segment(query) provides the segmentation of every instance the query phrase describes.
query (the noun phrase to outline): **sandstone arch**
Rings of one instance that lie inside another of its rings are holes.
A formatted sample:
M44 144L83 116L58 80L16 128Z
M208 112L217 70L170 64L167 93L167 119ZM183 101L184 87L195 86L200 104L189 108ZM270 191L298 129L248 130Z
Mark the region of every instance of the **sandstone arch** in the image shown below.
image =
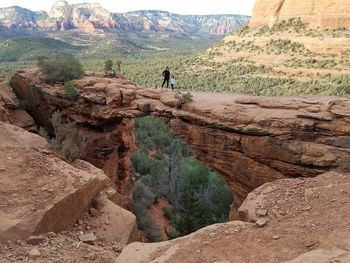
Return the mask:
M66 97L62 88L45 84L36 70L18 72L12 77L11 86L21 99L32 100L29 89L34 87L37 92L37 109L33 115L38 124L45 127L49 126L50 114L57 109L76 122L79 128L88 138L90 142L85 159L104 170L109 177L113 179L122 191L123 184L129 180L131 166L130 157L135 147L133 131L133 117L140 115L152 115L168 118L170 126L177 136L185 139L194 150L198 159L218 171L227 181L235 195L235 205L239 206L250 191L267 182L282 178L315 176L324 172L338 167L350 159L350 100L346 98L332 97L257 97L229 94L217 94L195 93L193 102L181 109L175 109L176 100L173 93L141 88L126 79L108 79L96 76L86 76L75 83L81 91L81 99L73 102Z

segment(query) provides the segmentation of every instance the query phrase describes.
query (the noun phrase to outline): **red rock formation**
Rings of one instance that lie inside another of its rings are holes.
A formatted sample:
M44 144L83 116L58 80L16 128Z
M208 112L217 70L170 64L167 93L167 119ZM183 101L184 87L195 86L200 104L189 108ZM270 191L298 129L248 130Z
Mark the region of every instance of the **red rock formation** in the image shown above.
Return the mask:
M131 168L130 158L134 148L134 137L133 130L134 122L132 117L125 117L123 110L130 105L131 100L134 98L131 93L124 89L130 85L134 87L131 82L119 79L106 79L88 76L80 80L76 81L76 85L81 91L81 96L78 100L73 101L66 96L62 86L58 85L52 86L45 84L37 71L30 71L25 73L18 73L12 78L11 85L14 89L18 97L26 100L35 108L33 116L37 124L51 131L51 126L50 119L53 112L59 110L64 115L76 123L78 128L88 140L87 150L84 159L90 162L99 168L103 169L108 176L116 181L122 181L128 178Z
M286 177L314 176L328 170L342 165L349 157L350 138L348 134L350 130L350 120L347 112L350 108L350 100L346 98L330 97L258 97L229 94L214 94L202 93L194 94L194 101L181 110L172 109L174 102L168 94L160 94L156 92L137 90L138 94L149 98L136 100L133 105L145 112L152 112L156 115L167 116L171 119L170 124L177 136L185 139L194 150L198 159L212 167L225 177L234 194L237 208L250 191L267 182Z
M5 84L0 82L0 121L12 124L19 127L23 128L29 131L36 131L36 126L31 116L27 112L20 108L20 104L16 96Z
M120 181L126 178L130 169L130 158L134 145L132 125L132 118L138 114L159 116L168 118L170 126L178 137L186 139L199 160L218 171L226 179L234 194L235 206L238 207L250 191L267 182L286 177L314 176L344 164L350 157L350 102L349 98L329 97L257 97L229 94L195 93L193 102L180 109L175 108L176 100L173 93L138 88L127 80L86 77L76 82L82 93L81 98L75 103L64 98L62 87L57 86L53 87L43 84L35 70L24 73L17 73L13 78L11 84L20 97L26 97L29 83L34 84L40 91L40 101L35 119L46 126L45 121L49 120L49 113L56 109L61 109L64 114L77 122L79 127L86 133L90 143L86 159L105 170L111 176L118 174Z
M248 221L257 223L251 223L236 221L209 226L187 236L169 241L149 244L139 243L133 243L128 245L117 259L116 263L166 262L171 263L184 262L188 263L207 262L261 263L302 263L325 262L350 262L350 254L348 248L350 240L350 230L348 216L350 212L349 200L350 175L332 172L315 178L297 179L283 179L262 186L249 195L244 203L244 209L247 210Z
M249 25L251 27L257 27L265 25L272 26L278 21L287 20L291 18L300 18L313 28L327 28L331 29L346 28L350 29L350 2L347 0L305 0L301 1L295 0L256 0L252 18Z
M42 137L25 131L15 126L0 122L0 136L1 140L0 153L0 178L2 185L0 192L1 205L0 210L0 243L9 240L17 240L27 238L33 235L49 232L54 232L66 230L74 224L91 204L93 199L106 185L108 179L103 172L89 163L77 161L75 167L62 161L46 149L47 142Z

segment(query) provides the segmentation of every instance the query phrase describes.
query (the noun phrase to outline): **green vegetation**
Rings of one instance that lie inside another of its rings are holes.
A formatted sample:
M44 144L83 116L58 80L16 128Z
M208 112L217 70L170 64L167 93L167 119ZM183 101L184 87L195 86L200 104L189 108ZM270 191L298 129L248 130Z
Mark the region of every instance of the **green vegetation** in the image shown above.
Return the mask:
M104 72L106 59L114 65L117 71L141 86L160 88L162 81L161 73L165 66L170 66L172 73L176 75L178 90L189 91L229 92L268 96L291 95L339 95L339 86L346 85L347 74L342 75L328 71L338 70L344 72L349 69L350 50L345 50L338 54L320 54L311 52L302 44L289 36L317 38L321 40L325 37L350 37L349 30L340 29L324 31L307 29L300 19L291 19L286 21L282 21L271 28L263 27L252 31L246 27L234 34L235 38L229 41L221 41L207 51L202 50L216 43L219 39L188 39L178 36L171 38L164 36L160 37L151 36L146 33L141 37L130 34L126 35L101 37L88 37L84 35L75 35L69 32L50 35L61 40L35 37L16 38L5 40L0 40L0 58L2 62L0 66L0 77L8 81L15 70L35 67L37 58L54 57L63 57L69 55L73 55L81 61L84 69L97 72ZM256 41L261 37L273 37L272 41ZM112 68L109 63L108 69Z
M113 61L111 60L107 60L105 63L105 68L104 66L105 73L106 73L112 70L113 66Z
M344 59L339 60L331 59L322 59L310 58L304 59L296 58L292 58L284 62L284 65L288 67L300 67L304 68L323 69L334 69L341 70L343 69L348 70L350 67L350 63L348 60Z
M84 73L81 63L75 58L70 56L68 57L58 57L49 59L40 57L38 62L38 66L45 77L45 78L49 83L64 82L80 78Z
M48 140L52 147L61 157L70 162L71 162L82 157L87 143L85 137L79 133L75 123L68 120L63 120L60 112L58 111L52 113L51 122L53 128L54 136L51 138L48 133L44 128L40 127L39 134Z
M290 53L295 54L303 54L309 52L302 44L295 42L290 41L292 40L282 39L274 40L272 39L266 47L267 49L267 53L277 54L277 55Z
M161 120L151 117L145 117L136 119L136 139L138 150L132 158L134 172L140 176L136 183L134 192L135 210L139 227L141 228L150 240L157 241L161 235L160 230L153 219L149 209L160 198L164 197L168 199L172 207L166 208L165 214L169 217L175 230L166 229L166 232L171 238L188 234L210 224L227 221L232 200L232 196L227 185L217 174L201 164L193 157L191 152L184 142L175 138L171 133L168 127Z
M193 96L189 91L185 92L177 91L175 96L177 100L176 104L177 108L182 108L182 106L193 101Z
M73 81L68 81L64 83L64 90L66 94L69 98L73 99L78 95L76 86L75 85Z

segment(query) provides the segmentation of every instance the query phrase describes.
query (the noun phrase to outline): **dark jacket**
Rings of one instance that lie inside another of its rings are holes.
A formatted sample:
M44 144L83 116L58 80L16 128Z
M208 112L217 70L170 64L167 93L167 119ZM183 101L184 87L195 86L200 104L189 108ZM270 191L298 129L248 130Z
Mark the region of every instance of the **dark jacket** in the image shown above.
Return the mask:
M162 74L164 78L165 79L169 80L170 78L170 71L168 70L164 70Z

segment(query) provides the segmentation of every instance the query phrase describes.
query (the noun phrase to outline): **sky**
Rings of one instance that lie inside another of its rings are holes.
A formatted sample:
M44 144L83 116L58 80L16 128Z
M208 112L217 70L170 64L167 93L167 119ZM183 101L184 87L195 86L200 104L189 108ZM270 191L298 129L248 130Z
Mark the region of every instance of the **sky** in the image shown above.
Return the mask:
M91 0L68 0L69 4L85 2L97 2L99 3L108 10L112 12L124 12L138 10L143 10L147 9L152 10L161 10L168 11L173 13L182 14L238 14L251 15L255 0ZM34 11L43 10L48 11L55 1L56 0L0 0L0 8L17 5Z

